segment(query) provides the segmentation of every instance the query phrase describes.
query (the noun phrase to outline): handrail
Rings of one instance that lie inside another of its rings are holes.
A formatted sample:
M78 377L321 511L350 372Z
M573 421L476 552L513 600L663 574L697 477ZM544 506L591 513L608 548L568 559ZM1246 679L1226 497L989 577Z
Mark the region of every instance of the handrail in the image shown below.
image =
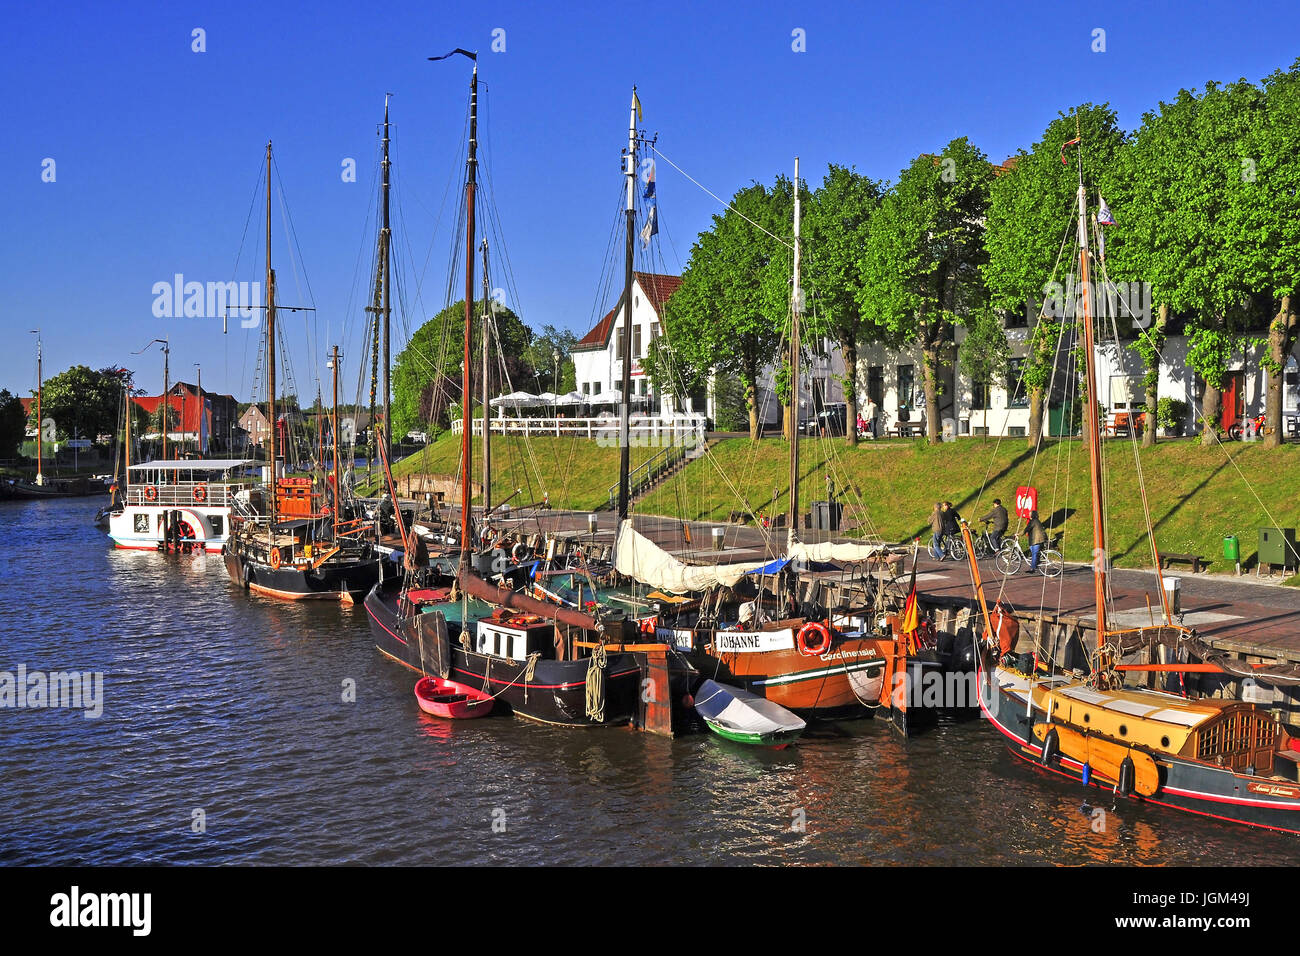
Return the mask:
M655 455L643 462L629 473L629 495L635 495L651 485L657 478L686 457L686 449L683 445L671 444ZM619 490L619 482L609 487L609 500L611 508L616 504ZM643 472L640 478L636 477Z

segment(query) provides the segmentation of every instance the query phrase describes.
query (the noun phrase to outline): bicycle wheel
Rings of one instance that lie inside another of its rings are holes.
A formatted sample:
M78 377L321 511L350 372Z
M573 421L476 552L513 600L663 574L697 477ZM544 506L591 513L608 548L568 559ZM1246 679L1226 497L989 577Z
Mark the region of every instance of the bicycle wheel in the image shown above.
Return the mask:
M937 551L933 543L927 546L927 551L930 556L936 560L944 560L944 553Z
M1046 577L1057 577L1062 573L1064 565L1062 553L1051 549L1044 549L1040 554L1040 567Z
M949 551L955 560L960 561L965 559L967 555L964 543L961 538L954 536L950 536L947 540L947 544Z
M1018 550L1009 545L1005 545L998 552L995 558L996 568L1004 575L1011 575L1018 572L1022 562L1022 558Z

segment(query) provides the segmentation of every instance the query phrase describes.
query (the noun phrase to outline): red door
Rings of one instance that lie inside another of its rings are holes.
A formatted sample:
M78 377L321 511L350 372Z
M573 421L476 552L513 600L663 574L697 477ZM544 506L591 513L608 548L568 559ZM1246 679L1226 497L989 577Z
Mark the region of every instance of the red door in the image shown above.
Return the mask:
M1221 422L1222 428L1226 430L1235 424L1240 423L1244 412L1244 372L1233 372L1228 375L1223 395Z

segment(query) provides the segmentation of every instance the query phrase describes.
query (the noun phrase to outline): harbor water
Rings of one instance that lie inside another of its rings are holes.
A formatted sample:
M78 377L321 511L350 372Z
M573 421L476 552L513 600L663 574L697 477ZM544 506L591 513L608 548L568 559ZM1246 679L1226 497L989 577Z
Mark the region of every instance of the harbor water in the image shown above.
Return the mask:
M1088 793L1016 761L984 720L953 724L904 742L882 721L862 720L813 726L797 745L781 752L748 748L702 734L670 740L624 730L563 730L504 716L450 724L421 715L412 692L416 675L380 655L371 642L363 606L279 602L246 593L228 582L219 556L179 557L116 550L91 519L102 498L0 503L0 574L7 599L0 610L0 671L102 673L99 717L71 708L0 706L0 767L7 790L0 807L0 864L335 864L1080 864L1293 865L1300 861L1300 838L1229 825Z

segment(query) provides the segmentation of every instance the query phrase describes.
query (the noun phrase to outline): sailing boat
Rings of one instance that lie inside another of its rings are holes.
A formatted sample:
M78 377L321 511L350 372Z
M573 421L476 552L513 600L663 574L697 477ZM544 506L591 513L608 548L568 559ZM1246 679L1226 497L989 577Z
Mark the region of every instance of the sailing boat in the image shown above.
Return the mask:
M246 589L281 599L335 599L350 603L368 590L381 576L381 559L371 544L354 534L343 534L339 529L345 514L337 490L329 514L317 510L308 478L280 478L278 470L276 412L276 331L275 274L271 264L271 143L266 148L266 349L268 374L269 476L265 498L268 511L264 520L259 516L244 516L222 549L226 569L232 581ZM336 346L333 365L334 385L334 433L337 437L337 391L338 359ZM338 444L336 440L334 462L334 488L338 489Z
M1220 699L1192 699L1151 689L1124 687L1123 676L1128 671L1220 671L1214 664L1121 664L1121 655L1152 643L1175 648L1195 640L1192 630L1174 625L1165 599L1166 624L1128 629L1108 627L1105 560L1094 561L1097 645L1086 676L1078 677L1005 655L999 661L995 633L973 556L970 560L977 595L987 627L980 679L980 705L985 715L1010 742L1011 753L1050 772L1145 802L1229 821L1300 834L1300 740L1283 728L1278 719L1252 704ZM1090 254L1087 229L1087 203L1081 168L1077 197L1079 267L1087 397L1096 395L1094 334L1089 293ZM1085 402L1090 467L1094 554L1107 554L1103 515L1100 429L1095 398ZM971 555L970 528L963 527Z
M572 727L634 724L657 733L672 734L674 703L685 697L691 672L665 643L643 641L634 622L621 613L594 606L587 610L560 606L517 592L503 573L490 582L491 564L475 553L471 522L472 362L478 80L476 54L456 50L475 62L471 77L466 195L465 294L459 556L455 579L444 580L437 569L429 568L418 539L409 541L400 513L397 519L406 554L407 576L377 584L364 600L377 649L413 670L481 688L513 713L540 722ZM477 621L469 620L468 601L471 597L495 609ZM389 460L382 461L390 492L396 495ZM455 611L457 590L462 601L459 620L447 619ZM628 173L634 175L634 159L628 156Z
M688 567L635 530L627 514L626 497L621 490L616 565L618 572L657 590L662 599L657 613L644 619L647 629L674 643L703 674L744 688L804 717L858 716L901 699L889 689L905 679L909 664L899 653L897 636L876 631L874 607L846 608L837 612L797 598L798 582L790 562L865 561L883 549L872 545L799 542L796 530L799 516L798 400L792 403L789 482L789 541L784 557L756 563ZM793 291L791 301L790 365L794 376L793 394L797 396L800 359L800 226L799 165L795 160ZM728 594L744 577L759 577L758 595L751 601L732 599L726 610L710 608L710 594ZM681 600L680 594L704 594L703 600ZM624 375L630 365L630 354L624 353ZM627 300L624 322L630 322L630 304ZM632 336L624 335L626 349Z

